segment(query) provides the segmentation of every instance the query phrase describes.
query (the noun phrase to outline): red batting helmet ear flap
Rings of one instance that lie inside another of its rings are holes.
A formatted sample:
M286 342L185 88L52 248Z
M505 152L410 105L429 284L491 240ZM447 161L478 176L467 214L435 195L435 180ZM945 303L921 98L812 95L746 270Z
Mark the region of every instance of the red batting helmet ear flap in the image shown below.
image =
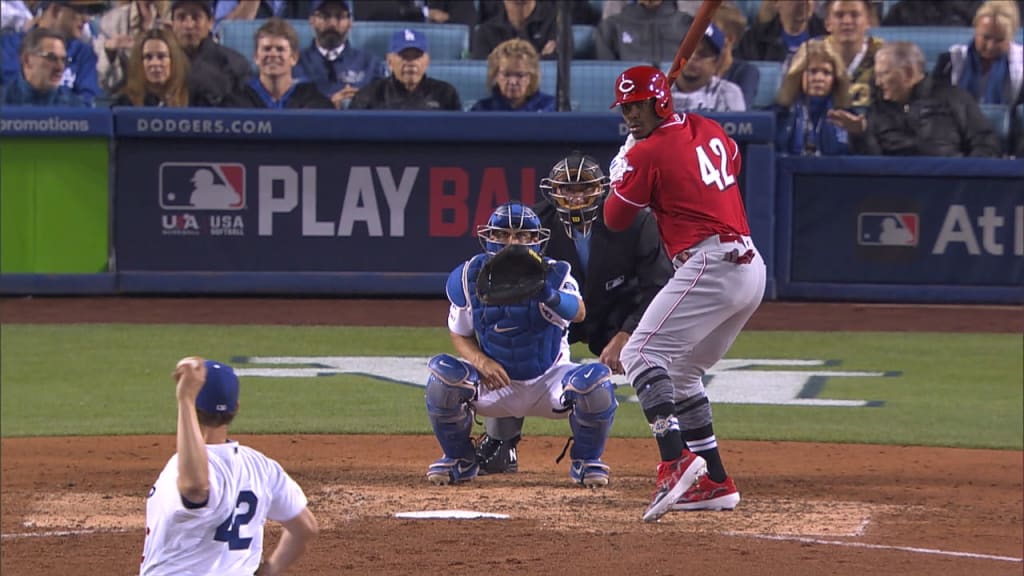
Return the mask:
M651 66L636 66L626 70L617 78L615 87L616 99L611 108L627 103L653 99L655 113L661 118L665 118L673 114L673 106L670 88L667 78L660 70Z

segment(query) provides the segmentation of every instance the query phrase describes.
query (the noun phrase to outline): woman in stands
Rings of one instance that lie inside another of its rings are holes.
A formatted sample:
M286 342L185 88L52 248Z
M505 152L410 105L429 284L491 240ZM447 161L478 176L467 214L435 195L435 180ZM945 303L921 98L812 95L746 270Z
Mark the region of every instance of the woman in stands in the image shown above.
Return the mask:
M125 84L114 101L113 106L136 106L185 107L189 106L189 91L187 80L190 64L171 31L163 28L156 28L139 35L129 58Z
M491 87L492 95L478 101L472 106L471 111L501 111L550 112L556 110L555 99L552 95L540 92L540 71L539 56L535 48L527 41L520 39L511 39L501 43L488 55L488 69L487 84Z
M974 18L974 38L972 43L951 45L949 52L942 54L937 61L933 74L935 78L960 87L970 93L979 104L1000 104L1011 106L1021 97L1024 77L1024 46L1012 41L1020 26L1019 10L1015 2L1011 0L988 0L978 8Z
M849 153L848 131L828 120L828 111L850 107L849 79L846 67L837 52L824 40L816 39L804 43L796 53L779 90L777 98L777 129L776 148L779 152L792 155L823 156L843 155Z

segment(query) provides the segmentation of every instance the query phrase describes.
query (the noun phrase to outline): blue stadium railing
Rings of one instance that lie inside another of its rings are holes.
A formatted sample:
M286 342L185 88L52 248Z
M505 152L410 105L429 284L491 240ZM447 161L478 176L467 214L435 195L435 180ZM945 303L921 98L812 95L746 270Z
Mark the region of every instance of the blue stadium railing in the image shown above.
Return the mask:
M620 118L612 114L435 113L280 111L125 108L113 113L111 272L98 275L0 274L0 294L87 293L164 293L386 295L439 296L452 262L479 249L472 228L498 202L511 198L538 201L536 185L554 160L573 148L584 149L606 166L626 134ZM752 233L769 267L768 298L785 298L1006 303L1024 301L1024 160L925 158L776 158L774 117L768 112L713 115L740 144L743 158L742 184ZM101 137L110 131L110 111L6 108L0 127L0 146L18 146L18 139ZM197 171L209 171L219 187L237 195L237 202L209 210L192 201ZM884 221L904 229L904 238L894 243L879 232ZM4 195L27 192L3 189Z

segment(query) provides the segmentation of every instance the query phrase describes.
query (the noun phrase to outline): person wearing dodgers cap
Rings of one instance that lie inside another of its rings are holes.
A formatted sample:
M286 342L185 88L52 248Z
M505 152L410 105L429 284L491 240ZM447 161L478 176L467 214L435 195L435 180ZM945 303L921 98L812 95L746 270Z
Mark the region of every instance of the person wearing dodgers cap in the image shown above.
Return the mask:
M741 89L738 85L716 76L725 43L725 34L712 22L705 31L704 36L672 87L673 103L674 109L678 111L714 111L721 112L746 110L746 103Z
M446 110L463 110L457 91L451 84L426 76L430 61L428 40L422 31L410 28L393 32L386 60L392 76L376 81L362 88L353 98L349 108L354 109Z
M180 360L172 376L175 381L178 411L176 440L177 452L167 463L147 496L145 537L140 576L221 573L227 565L240 574L282 574L299 559L319 530L317 521L308 508L305 493L278 463L258 451L229 439L228 427L239 409L239 380L233 369L224 363L193 356ZM280 522L284 533L273 552L265 561L262 557L264 528L267 520ZM215 534L213 538L196 538L196 534ZM247 511L242 517L234 514L242 507ZM235 521L225 530L226 519Z

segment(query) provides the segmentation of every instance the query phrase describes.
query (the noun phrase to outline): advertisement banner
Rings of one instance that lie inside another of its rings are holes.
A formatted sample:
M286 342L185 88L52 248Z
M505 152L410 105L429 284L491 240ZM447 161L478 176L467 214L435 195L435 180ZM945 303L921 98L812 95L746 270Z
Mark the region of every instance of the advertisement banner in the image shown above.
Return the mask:
M0 140L0 265L1 273L72 274L108 272L109 234L109 140L105 138L7 138L5 134Z
M1024 286L1024 178L1004 169L1002 175L952 177L944 174L847 174L794 174L792 179L791 272L788 280L793 282L965 286Z
M458 263L481 250L474 231L498 204L511 200L538 202L537 183L568 149L562 144L511 144L470 147L463 144L425 143L338 143L292 142L269 145L260 142L234 143L229 147L218 141L130 139L119 142L117 153L116 211L116 254L119 271L276 272L350 272L427 273L448 272ZM618 147L593 145L586 150L607 164Z

